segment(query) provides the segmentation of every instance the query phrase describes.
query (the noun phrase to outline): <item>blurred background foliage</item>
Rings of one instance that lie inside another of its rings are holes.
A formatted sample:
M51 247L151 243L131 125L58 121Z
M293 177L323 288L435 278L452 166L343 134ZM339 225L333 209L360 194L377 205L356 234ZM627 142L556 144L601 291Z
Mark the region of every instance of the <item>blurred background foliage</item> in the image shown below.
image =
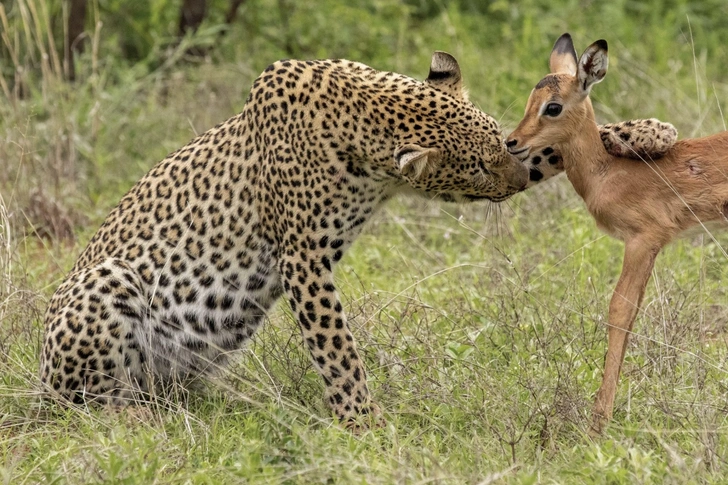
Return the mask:
M436 47L475 53L485 67L493 56L512 60L516 72L543 65L543 56L560 32L569 30L576 39L604 38L627 47L631 55L658 72L676 70L675 61L683 52L695 53L698 60L711 59L705 67L709 75L724 75L728 66L728 4L721 0L617 0L606 2L587 0L398 0L329 0L307 1L285 0L205 0L205 18L184 45L209 48L204 52L212 63L243 61L258 69L281 57L309 58L344 57L363 61L385 69L412 69L411 62L426 58ZM85 49L86 56L97 55L98 68L119 76L120 69L132 68L140 76L174 64L168 62L179 44L181 9L189 0L152 0L141 2L125 0L4 0L3 11L2 74L9 83L18 69L29 75L42 73L43 61L55 68L54 53L63 62L64 33L73 2L87 5L82 36L74 41L77 46L96 42L95 50ZM93 66L88 57L76 61L87 71ZM236 15L230 20L230 9L234 4Z

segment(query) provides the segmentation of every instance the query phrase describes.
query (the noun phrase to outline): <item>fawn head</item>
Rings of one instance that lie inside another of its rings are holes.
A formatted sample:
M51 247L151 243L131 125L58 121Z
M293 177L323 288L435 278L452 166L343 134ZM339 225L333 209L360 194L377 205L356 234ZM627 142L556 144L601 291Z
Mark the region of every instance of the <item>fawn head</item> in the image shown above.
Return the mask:
M582 131L585 123L594 123L594 115L589 95L592 86L602 80L606 74L608 63L608 48L606 40L599 40L590 45L578 59L570 34L565 33L556 42L551 53L549 63L551 72L538 83L532 91L527 103L524 117L517 127L508 138L506 144L510 153L524 160L532 153L552 146L558 149L559 145L567 142Z

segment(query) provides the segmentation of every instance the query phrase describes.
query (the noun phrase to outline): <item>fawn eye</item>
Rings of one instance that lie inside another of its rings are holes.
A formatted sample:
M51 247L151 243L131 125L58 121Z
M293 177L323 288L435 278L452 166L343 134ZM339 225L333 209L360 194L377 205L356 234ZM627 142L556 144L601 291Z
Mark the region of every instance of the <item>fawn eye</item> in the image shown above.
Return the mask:
M555 117L559 115L562 111L562 105L557 103L549 103L546 107L544 111L545 116Z

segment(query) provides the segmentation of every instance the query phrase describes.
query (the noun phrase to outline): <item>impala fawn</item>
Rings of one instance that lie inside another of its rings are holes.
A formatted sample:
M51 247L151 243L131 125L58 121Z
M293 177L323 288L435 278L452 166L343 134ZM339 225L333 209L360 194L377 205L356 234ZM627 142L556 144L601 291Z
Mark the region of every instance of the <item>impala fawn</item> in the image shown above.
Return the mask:
M556 42L550 56L550 73L537 84L528 99L524 118L506 142L511 153L524 159L537 150L551 147L562 154L564 170L577 193L581 196L599 228L626 243L621 275L610 302L608 321L608 345L602 383L595 400L590 433L599 435L612 415L618 379L628 339L657 255L665 245L686 229L715 221L728 222L728 131L702 138L677 141L660 160L642 162L610 155L602 145L589 95L591 87L604 78L608 67L607 42L603 40L595 41L578 59L570 35L565 33Z

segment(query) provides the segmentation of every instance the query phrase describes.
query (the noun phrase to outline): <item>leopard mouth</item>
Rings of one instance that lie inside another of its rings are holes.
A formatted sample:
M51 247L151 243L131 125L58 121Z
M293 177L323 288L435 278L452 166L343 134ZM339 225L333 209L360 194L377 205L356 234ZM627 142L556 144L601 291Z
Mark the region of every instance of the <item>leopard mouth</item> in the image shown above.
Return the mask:
M512 194L501 196L484 196L466 195L462 195L466 200L474 202L477 201L481 201L485 200L497 203L505 200L509 198Z

